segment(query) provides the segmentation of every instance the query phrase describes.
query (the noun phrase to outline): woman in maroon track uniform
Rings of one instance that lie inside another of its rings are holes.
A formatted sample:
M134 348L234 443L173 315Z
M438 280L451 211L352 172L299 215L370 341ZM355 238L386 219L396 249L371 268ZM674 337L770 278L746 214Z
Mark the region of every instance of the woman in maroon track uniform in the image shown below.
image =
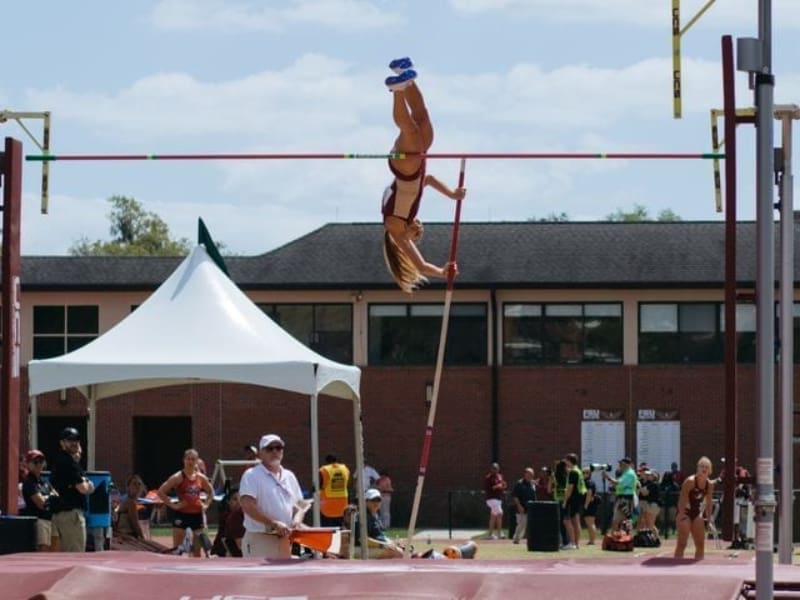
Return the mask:
M395 179L385 190L382 205L384 228L384 255L387 266L394 280L403 291L410 293L430 277L446 278L451 268L455 270L457 265L448 263L441 267L428 263L415 245L423 235L423 225L416 217L424 188L430 186L451 199L460 200L465 196L465 188L451 189L432 175L426 173L426 162L423 154L430 148L434 136L433 129L422 94L415 81L417 74L410 59L402 58L391 61L389 67L398 74L386 79L386 85L393 94L393 119L400 131L392 149L392 153L406 154L405 158L389 158L389 167Z
M709 458L701 457L697 464L696 473L686 478L682 485L677 507L678 513L676 518L677 532L677 540L674 557L683 558L690 533L695 546L695 559L702 559L704 555L704 545L706 534L705 524L711 517L713 485L710 480L710 475L712 471L712 464Z

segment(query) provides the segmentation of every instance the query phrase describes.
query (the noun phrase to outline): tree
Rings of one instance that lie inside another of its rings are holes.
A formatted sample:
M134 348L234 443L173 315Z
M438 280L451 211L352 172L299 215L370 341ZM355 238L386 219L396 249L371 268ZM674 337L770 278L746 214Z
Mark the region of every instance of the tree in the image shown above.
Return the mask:
M640 222L653 221L649 214L648 210L644 205L634 204L633 210L625 211L619 208L613 213L606 216L606 221L617 222ZM658 214L655 220L662 222L667 222L682 221L681 217L670 209L663 209Z
M73 243L69 250L72 256L182 256L190 253L191 243L185 238L175 240L171 238L168 225L155 213L146 211L135 198L115 195L108 199L113 208L107 216L111 222L110 233L113 239L109 241L98 240L90 241L84 237Z
M682 221L682 218L676 213L670 209L663 209L658 213L657 220L660 222L671 222Z
M528 219L529 221L548 222L566 222L570 221L570 217L567 213L563 211L559 213L551 212L546 216L542 218L538 218L534 217Z

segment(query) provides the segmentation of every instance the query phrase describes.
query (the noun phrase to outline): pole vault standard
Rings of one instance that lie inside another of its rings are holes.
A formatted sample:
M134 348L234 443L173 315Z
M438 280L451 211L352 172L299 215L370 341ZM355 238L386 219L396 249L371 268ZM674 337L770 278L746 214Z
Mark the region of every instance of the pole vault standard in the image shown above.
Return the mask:
M454 283L461 210L461 199L456 201L453 233L451 241L449 259L450 265L447 275L446 292L434 379L428 418L418 472L418 476L409 524L404 553L407 559L410 555L411 549L428 462L438 401L441 377L443 366ZM463 189L465 177L465 159L461 158L458 187Z
M319 160L342 159L402 159L412 156L423 156L429 159L535 159L551 160L564 159L585 160L608 159L649 160L665 160L724 159L726 154L717 152L701 153L673 152L595 152L591 153L567 152L520 152L516 153L432 153L422 154L400 153L364 154L354 153L199 153L177 154L38 154L26 155L25 160L30 162L79 161L137 161L160 160L182 161L203 160Z

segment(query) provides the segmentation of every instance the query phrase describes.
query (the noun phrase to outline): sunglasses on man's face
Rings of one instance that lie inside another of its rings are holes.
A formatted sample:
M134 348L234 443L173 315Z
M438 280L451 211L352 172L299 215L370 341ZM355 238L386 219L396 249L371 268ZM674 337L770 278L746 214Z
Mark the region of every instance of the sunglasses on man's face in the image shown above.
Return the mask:
M44 458L37 458L31 461L34 464L42 464L46 462Z
M271 445L264 448L267 451L282 451L284 448L284 446L278 445Z

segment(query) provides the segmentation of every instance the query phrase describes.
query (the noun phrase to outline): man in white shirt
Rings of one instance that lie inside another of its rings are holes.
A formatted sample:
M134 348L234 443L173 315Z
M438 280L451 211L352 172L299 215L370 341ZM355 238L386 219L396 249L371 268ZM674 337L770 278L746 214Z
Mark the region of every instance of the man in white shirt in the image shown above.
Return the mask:
M303 499L301 489L295 475L281 465L285 444L281 438L273 433L262 436L259 445L258 458L261 462L246 471L242 477L239 488L246 532L242 541L243 557L278 559L291 559L291 546L289 535L302 519L308 504Z
M362 475L364 484L364 489L366 490L374 487L380 476L377 470L369 464L365 464L365 465L362 471ZM356 473L355 477L356 481L358 479L358 475Z

